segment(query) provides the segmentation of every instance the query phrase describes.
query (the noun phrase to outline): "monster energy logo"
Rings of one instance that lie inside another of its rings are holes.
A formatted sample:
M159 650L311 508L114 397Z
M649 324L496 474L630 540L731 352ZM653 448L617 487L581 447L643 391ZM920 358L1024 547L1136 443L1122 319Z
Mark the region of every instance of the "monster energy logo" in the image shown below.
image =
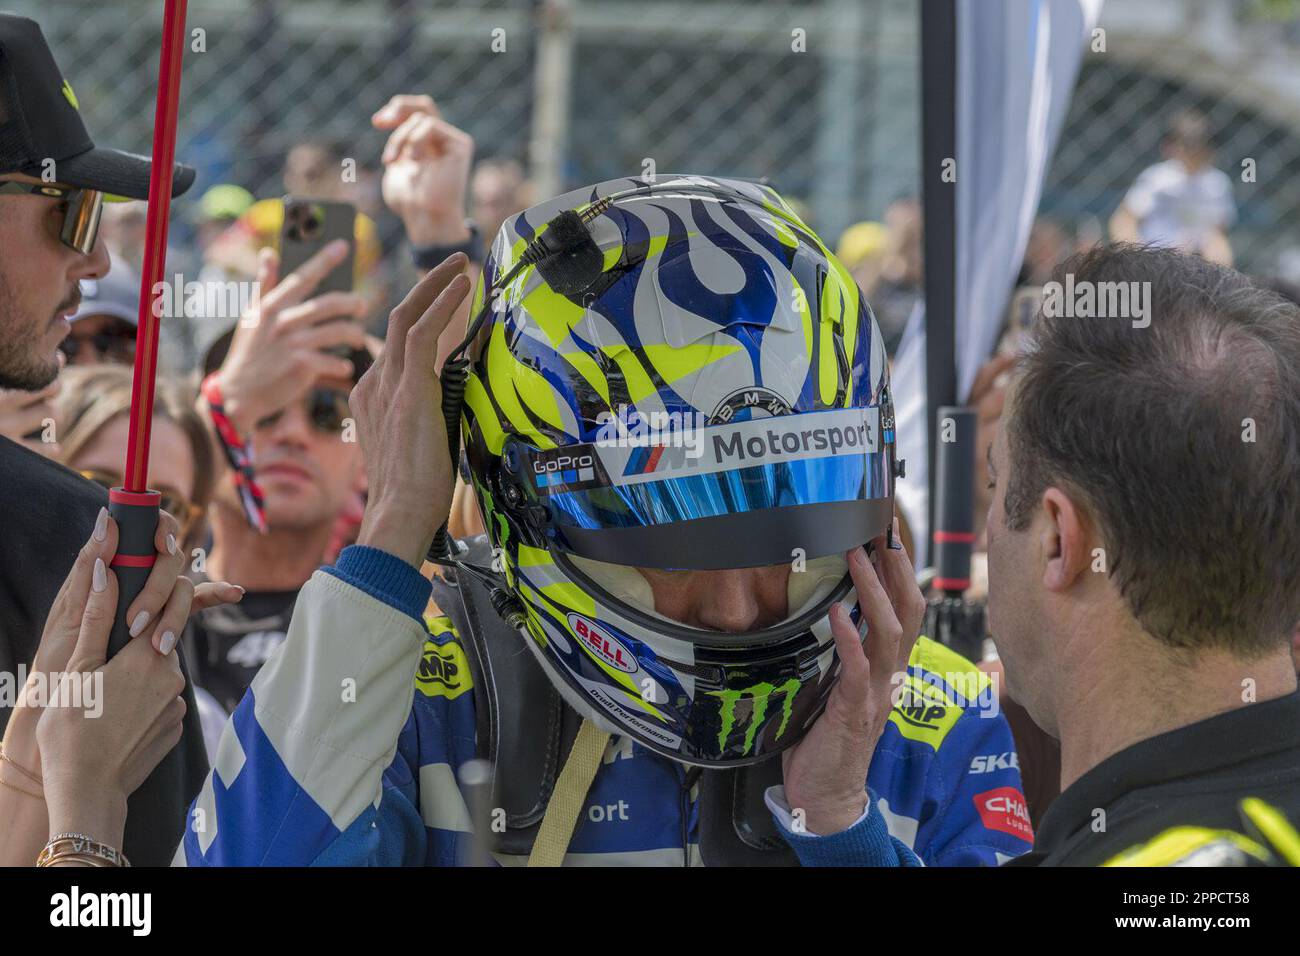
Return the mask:
M725 750L727 740L735 728L737 703L747 698L751 699L751 708L748 726L741 755L748 755L753 747L756 734L766 715L769 702L774 695L782 695L782 719L776 734L776 740L783 735L791 718L794 699L802 685L798 679L792 678L779 686L764 682L745 688L705 692L721 699L721 726L718 738L720 750Z

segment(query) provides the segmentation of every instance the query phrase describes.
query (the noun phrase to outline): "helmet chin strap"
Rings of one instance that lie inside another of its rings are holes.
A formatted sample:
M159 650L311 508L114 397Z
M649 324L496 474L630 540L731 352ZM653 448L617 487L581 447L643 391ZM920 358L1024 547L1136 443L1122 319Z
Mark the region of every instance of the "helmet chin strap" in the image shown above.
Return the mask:
M611 734L591 721L584 718L552 792L527 862L528 867L561 867L584 805L587 794L599 768Z

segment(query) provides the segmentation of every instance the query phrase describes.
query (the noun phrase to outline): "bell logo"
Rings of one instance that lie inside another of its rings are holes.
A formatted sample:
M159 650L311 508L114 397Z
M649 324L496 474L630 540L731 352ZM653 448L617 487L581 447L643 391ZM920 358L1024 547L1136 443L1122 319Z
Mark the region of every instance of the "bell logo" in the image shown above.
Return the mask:
M596 623L571 612L568 616L569 624L584 646L599 660L625 673L633 673L637 671L638 665L634 656L619 640L608 633Z
M1002 787L977 794L973 799L984 826L989 829L1003 832L1024 840L1033 841L1033 830L1024 796L1016 787Z

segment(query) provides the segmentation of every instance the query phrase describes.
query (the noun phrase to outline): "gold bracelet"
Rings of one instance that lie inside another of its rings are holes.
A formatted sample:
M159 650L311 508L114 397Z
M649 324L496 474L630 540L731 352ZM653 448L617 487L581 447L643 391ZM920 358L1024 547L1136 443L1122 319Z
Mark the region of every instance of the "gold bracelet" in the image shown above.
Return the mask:
M36 863L37 867L47 867L64 860L71 859L104 867L129 867L130 863L120 851L113 847L94 840L85 834L75 833L61 833L53 835L38 857Z
M108 863L99 858L86 855L69 852L65 853L58 853L50 857L43 863L38 862L38 866L50 867L59 866L69 862L82 864L88 867L99 868L110 867Z
M40 776L22 766L4 751L3 744L0 742L0 762L7 762L12 766L21 774L30 780L43 788L43 781Z
M44 803L44 797L43 792L35 792L27 790L22 787L18 786L13 782L4 779L0 775L0 785L38 800Z

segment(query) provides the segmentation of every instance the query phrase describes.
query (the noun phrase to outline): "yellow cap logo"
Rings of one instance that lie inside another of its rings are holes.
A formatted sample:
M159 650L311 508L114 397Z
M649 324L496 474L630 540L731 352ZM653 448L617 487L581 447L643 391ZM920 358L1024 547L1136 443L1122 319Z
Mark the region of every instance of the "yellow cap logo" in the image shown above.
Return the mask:
M61 89L65 98L73 108L79 110L79 104L77 98L68 81L64 78Z

